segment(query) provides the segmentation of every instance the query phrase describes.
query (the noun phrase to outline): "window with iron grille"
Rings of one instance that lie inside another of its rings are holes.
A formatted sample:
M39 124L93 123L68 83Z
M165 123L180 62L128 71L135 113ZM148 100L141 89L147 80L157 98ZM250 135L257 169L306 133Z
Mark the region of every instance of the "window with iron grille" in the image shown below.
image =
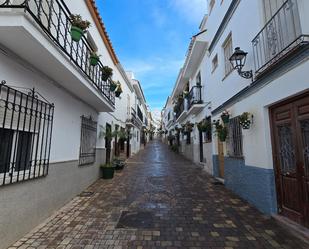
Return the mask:
M229 124L228 149L228 153L230 156L237 157L242 157L243 155L243 150L242 133L242 129L239 123L239 116L230 119Z
M186 135L186 144L191 144L191 132L187 132Z
M80 166L94 163L96 154L95 151L96 151L96 147L97 127L97 122L93 121L91 117L89 118L82 116L81 119L81 134L80 149L79 164Z
M41 177L46 176L48 172L50 154L52 127L53 121L54 105L48 102L38 93L33 89L27 90L27 92L23 92L10 87L3 82L0 85L0 186Z

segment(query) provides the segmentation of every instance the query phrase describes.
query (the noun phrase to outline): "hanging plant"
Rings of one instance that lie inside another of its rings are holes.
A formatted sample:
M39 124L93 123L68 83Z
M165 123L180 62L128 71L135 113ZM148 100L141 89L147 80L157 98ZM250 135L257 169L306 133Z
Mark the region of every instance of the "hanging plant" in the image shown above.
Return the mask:
M110 83L110 89L113 93L115 91L117 87L117 83L115 81L111 80Z
M183 95L185 98L188 97L189 92L185 90L183 91Z
M228 134L228 130L227 127L220 123L220 120L215 121L214 119L214 121L215 131L218 137L221 142L225 142Z
M249 112L245 112L239 116L239 123L242 127L242 129L250 129L251 123L250 117L252 116Z
M115 92L115 96L119 98L121 94L123 91L121 87L121 85L119 81L118 80L117 85Z
M186 132L190 132L189 133L193 131L194 125L194 124L189 121L188 120L185 126L185 127Z
M86 20L82 20L82 19L81 15L73 15L73 13L70 17L71 22L72 24L70 32L71 36L73 41L78 42L81 38L84 33L85 33L90 26L90 22Z
M95 66L98 65L100 59L99 59L100 57L101 56L96 53L98 52L91 52L90 57L90 64L91 66Z
M107 66L103 66L101 69L102 75L102 77L101 75L103 81L107 81L111 76L112 78L113 73L113 69Z
M197 123L197 128L198 126L199 131L203 132L207 132L211 131L211 122L206 119L203 119L201 122Z
M221 117L222 120L224 124L225 124L229 123L230 115L230 113L226 110L222 112Z

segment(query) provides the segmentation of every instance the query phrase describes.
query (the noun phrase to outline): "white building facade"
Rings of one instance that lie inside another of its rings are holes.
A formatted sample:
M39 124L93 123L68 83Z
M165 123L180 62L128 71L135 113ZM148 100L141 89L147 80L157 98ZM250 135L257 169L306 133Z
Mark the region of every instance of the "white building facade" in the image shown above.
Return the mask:
M203 149L206 165L206 170L224 181L224 185L268 215L279 214L304 226L309 226L308 178L309 166L308 162L309 84L306 74L309 69L308 57L309 53L308 46L309 23L308 19L309 3L303 0L258 0L250 1L230 0L220 1L210 0L209 5L209 14L204 19L200 27L200 33L193 37L185 64L175 86L173 94L175 100L183 90L190 90L197 78L201 83L203 109L192 116L185 107L176 116L176 124L183 124L189 120L194 124L210 116L212 122L219 121L216 126L212 125L212 135L211 142L208 146L204 144ZM234 69L230 61L236 47L241 47L237 52L245 51L246 62ZM229 122L223 123L222 113L229 113ZM201 152L197 155L191 154L187 156L196 162ZM196 50L196 58L201 55L201 59L193 60ZM190 61L196 62L190 70ZM191 133L197 132L197 124ZM180 87L187 83L189 88Z
M132 114L131 110L134 106L137 93L131 81L120 64L114 51L96 7L93 0L61 1L38 0L23 1L0 1L0 172L0 234L1 248L6 248L99 178L101 164L111 161L114 156L128 157L140 149L136 144L140 140L130 133L128 117ZM70 14L80 14L83 19L90 21L91 25L79 42L73 41L70 34L71 23ZM110 80L103 81L101 69L105 65L113 69L112 80L120 82L122 90L121 98L115 98L115 93L110 90ZM107 123L113 131L117 128L127 133L126 140L113 137L109 142L101 135L101 131L107 128ZM94 51L101 55L99 64L95 66L90 65L90 55Z

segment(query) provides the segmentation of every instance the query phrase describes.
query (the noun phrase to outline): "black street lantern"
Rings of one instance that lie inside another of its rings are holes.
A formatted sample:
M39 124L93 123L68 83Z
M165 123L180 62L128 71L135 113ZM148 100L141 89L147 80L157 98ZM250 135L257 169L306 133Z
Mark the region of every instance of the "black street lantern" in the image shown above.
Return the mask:
M246 61L246 57L248 53L240 49L240 47L236 47L234 52L230 58L229 59L232 65L234 70L237 70L240 76L244 78L249 79L253 77L252 70L248 71L242 71L242 69L244 66Z

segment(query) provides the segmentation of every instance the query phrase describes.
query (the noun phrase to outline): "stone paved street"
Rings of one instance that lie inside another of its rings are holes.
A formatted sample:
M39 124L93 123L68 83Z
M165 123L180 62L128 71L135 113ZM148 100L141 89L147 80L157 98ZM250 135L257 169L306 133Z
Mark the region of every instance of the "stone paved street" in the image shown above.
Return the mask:
M185 159L181 156L171 152L167 146L157 141L148 144L146 148L127 162L127 167L121 172L117 172L113 180L99 180L85 191L95 192L92 196L77 197L22 239L14 244L11 248L69 248L73 249L82 248L90 249L95 248L107 248L111 249L132 248L138 249L155 248L190 248L194 249L207 248L307 248L299 240L286 233L271 219L265 216L222 186L213 184L214 180L202 170Z

